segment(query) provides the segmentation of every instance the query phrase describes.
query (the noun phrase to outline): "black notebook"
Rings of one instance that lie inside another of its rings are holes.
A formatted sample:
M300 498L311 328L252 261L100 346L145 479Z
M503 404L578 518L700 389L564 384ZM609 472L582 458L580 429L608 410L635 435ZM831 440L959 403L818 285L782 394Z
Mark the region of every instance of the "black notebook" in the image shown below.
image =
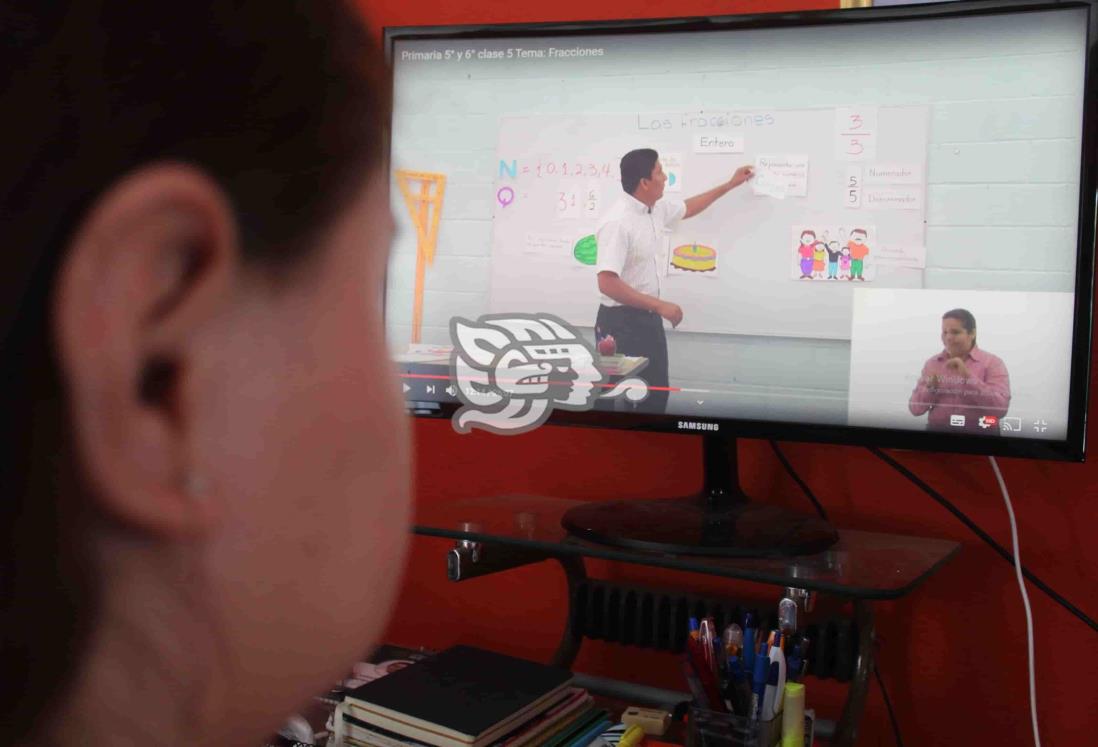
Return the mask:
M469 646L456 646L353 690L343 702L346 715L386 730L434 745L469 745L476 747L489 744L536 715L557 700L573 678L569 671Z

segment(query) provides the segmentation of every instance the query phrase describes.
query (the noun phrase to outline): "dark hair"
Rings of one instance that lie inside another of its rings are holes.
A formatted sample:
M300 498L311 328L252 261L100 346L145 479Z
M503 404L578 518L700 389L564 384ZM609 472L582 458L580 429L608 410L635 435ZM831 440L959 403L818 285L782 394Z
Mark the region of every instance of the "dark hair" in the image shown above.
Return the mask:
M851 236L852 236L857 233L859 233L867 237L867 231L861 228L856 228L851 231Z
M974 315L966 309L961 308L957 308L948 311L943 314L942 319L953 319L961 323L966 332L974 335L973 340L973 347L976 343L975 333L976 331L976 321Z
M813 238L816 238L816 233L812 230L804 230L803 232L802 230L800 237L803 238L806 234L810 234Z
M976 331L976 321L974 315L966 309L961 308L958 308L947 311L942 315L942 319L953 319L959 321L967 332L972 333Z
M85 489L73 457L66 399L51 340L50 298L65 251L78 224L99 194L124 174L150 161L175 160L198 166L219 183L233 204L246 261L290 269L380 163L389 101L385 67L354 11L338 1L134 3L121 0L84 0L78 4L11 0L0 6L0 86L9 116L0 145L0 222L7 254L0 278L2 353L0 389L4 442L0 499L0 683L0 744L17 742L47 719L46 709L64 695L72 671L78 666L96 616L99 588L80 527L87 502L72 499Z
M620 164L622 186L624 191L631 195L635 192L641 179L650 179L658 159L658 154L656 150L647 148L630 151L622 157Z

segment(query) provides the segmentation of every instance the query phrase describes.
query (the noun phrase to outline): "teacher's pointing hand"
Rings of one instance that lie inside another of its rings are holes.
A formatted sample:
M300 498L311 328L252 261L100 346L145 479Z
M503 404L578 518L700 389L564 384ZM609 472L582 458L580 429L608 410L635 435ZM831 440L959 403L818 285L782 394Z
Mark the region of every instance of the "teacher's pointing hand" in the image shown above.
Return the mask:
M750 165L745 165L738 168L734 173L728 184L733 188L737 187L754 177L754 167Z

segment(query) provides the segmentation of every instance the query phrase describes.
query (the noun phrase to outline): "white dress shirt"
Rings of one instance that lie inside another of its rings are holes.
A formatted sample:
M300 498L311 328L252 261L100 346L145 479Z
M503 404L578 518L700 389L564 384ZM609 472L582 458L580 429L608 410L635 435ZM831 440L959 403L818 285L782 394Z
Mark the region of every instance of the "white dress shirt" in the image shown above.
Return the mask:
M656 202L652 209L632 196L627 194L602 217L596 232L597 246L596 272L613 271L628 285L637 291L655 297L660 297L661 281L666 261L667 237L687 210L682 200L662 199ZM617 306L622 304L600 293L601 303L608 306Z

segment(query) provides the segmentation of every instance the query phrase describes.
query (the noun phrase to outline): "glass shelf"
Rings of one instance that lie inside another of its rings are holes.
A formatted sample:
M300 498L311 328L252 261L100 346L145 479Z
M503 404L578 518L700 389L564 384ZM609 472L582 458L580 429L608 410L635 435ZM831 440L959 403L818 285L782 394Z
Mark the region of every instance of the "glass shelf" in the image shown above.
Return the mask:
M421 535L521 546L555 556L569 555L605 559L784 586L791 586L855 598L884 600L898 598L910 592L947 562L961 548L958 543L946 540L840 529L838 542L826 551L807 556L763 558L728 558L663 554L597 544L571 536L561 527L561 518L568 509L580 505L581 501L526 495L503 495L460 501L439 503L419 509L413 532Z

